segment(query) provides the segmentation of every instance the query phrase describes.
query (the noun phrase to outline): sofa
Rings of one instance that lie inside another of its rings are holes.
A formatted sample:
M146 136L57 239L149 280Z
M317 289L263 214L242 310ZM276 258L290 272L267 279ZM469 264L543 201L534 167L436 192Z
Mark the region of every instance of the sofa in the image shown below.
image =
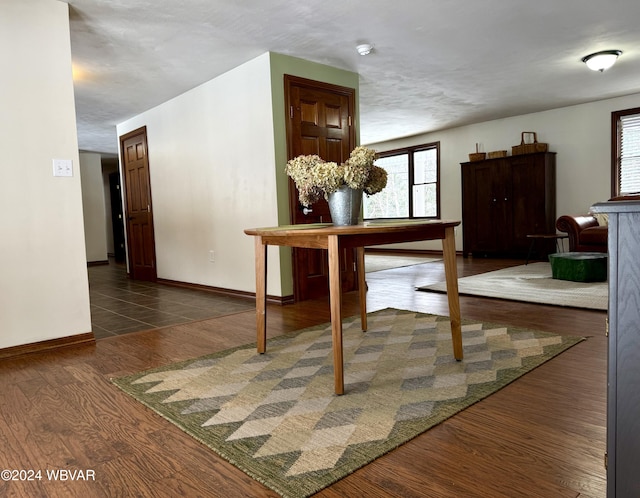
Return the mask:
M608 230L606 215L598 214L585 214L576 216L570 215L564 215L558 218L556 222L556 227L558 231L567 233L569 242L569 251L574 252L607 252ZM633 195L614 197L608 201L636 201L640 200L640 195Z
M556 222L556 227L558 231L567 233L569 242L569 252L607 252L608 227L605 224L601 225L595 216L587 214L578 216L564 215L558 218Z

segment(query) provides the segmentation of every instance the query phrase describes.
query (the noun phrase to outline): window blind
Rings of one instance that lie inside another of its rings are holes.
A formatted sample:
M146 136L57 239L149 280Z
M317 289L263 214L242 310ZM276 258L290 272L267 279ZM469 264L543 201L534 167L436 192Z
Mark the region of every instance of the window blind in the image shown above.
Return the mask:
M640 114L620 116L620 147L619 180L619 192L623 194L636 193L640 192Z

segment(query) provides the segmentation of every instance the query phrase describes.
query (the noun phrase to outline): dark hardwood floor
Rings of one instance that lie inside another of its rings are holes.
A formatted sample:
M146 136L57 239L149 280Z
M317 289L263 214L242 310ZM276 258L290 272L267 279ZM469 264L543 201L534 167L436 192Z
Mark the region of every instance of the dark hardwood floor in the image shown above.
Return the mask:
M101 339L93 346L76 347L3 360L0 365L0 469L42 470L42 479L0 481L0 496L23 497L269 497L278 496L110 384L110 378L255 341L255 312L249 311L212 319ZM574 347L482 401L322 491L318 496L327 498L348 497L488 497L593 498L605 496L606 313L481 298L460 297L462 317L590 337ZM369 311L391 307L448 315L446 295L414 291L415 286L444 280L442 263L430 263L367 274ZM268 306L268 333L271 337L329 320L328 301L324 299L285 306ZM459 277L523 263L511 260L458 258ZM82 471L86 480L50 480L45 470ZM343 299L344 314L357 314L357 295L349 292Z

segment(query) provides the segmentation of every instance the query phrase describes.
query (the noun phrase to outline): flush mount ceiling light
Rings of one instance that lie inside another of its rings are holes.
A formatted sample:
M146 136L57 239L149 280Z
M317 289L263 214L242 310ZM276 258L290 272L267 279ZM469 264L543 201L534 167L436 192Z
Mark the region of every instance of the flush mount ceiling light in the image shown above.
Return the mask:
M622 53L620 50L606 50L591 54L582 58L582 60L591 70L602 72L611 67Z
M359 54L363 56L370 54L373 48L373 46L369 44L361 44L356 47L356 48Z

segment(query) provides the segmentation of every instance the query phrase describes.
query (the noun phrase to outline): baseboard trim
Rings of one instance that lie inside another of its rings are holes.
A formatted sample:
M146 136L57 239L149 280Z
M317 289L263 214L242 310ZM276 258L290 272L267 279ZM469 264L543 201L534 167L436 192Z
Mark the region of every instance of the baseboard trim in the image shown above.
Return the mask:
M415 256L443 256L443 250L428 250L406 249L380 248L378 247L366 247L365 250L365 254L377 254L392 255Z
M398 256L412 256L435 257L443 257L443 250L427 250L405 249L396 249L372 247L370 248L366 247L365 250L365 254L374 254L391 256L395 255ZM463 251L456 251L456 255L463 255Z
M0 359L4 359L36 353L74 346L83 345L95 344L95 337L93 332L86 333L43 341L0 349Z
M243 298L255 301L256 296L255 293L204 285L166 279L158 278L156 283L195 290L199 290L227 296ZM294 299L293 295L287 296L277 296L267 295L267 302L281 305L292 304L294 303Z
M275 296L267 296L267 301L269 302L273 302L278 304L285 305L294 304L295 300L293 295L290 295L286 296L279 297ZM255 293L254 296L255 298Z
M90 267L96 266L109 265L109 260L104 260L100 261L95 261L87 262L87 266Z

